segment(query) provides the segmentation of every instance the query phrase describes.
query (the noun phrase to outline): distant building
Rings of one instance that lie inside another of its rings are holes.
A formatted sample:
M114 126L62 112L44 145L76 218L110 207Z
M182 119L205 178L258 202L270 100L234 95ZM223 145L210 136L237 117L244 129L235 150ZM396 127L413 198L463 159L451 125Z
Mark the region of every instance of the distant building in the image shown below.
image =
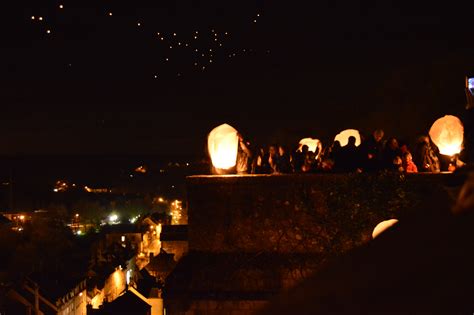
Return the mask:
M136 294L142 298L146 299L146 302L152 306L151 311L153 315L163 315L163 305L162 290L163 284L156 281L155 277L151 276L145 268L144 268L138 272L137 278L136 287L129 287L133 292L137 291Z
M10 309L11 314L19 315L24 314L47 314L70 315L86 315L87 311L86 302L86 280L81 280L75 283L70 281L67 283L54 280L53 277L42 276L35 280L28 278L20 285L9 290L7 294L8 300L6 309L7 315Z
M149 263L145 267L149 274L162 281L169 275L176 265L176 261L174 259L174 254L169 254L163 251L160 254L151 258Z
M3 215L0 215L0 230L6 229L10 229L14 227L14 225L12 221Z
M128 224L117 224L115 225L108 225L103 227L102 232L105 237L105 247L107 248L115 244L125 247L137 252L137 253L142 251L142 234L136 225Z
M175 261L179 261L188 251L188 225L166 225L162 227L160 237L161 247L165 252L174 254Z
M93 314L102 315L152 315L152 306L145 301L147 300L141 297L137 294L136 290L128 290L125 292L111 303L104 304L99 310L90 312Z
M136 279L138 270L136 270L135 259L133 256L132 258L126 261L121 265L114 265L110 263L95 267L94 269L89 271L88 290L88 304L90 304L93 309L97 309L105 303L110 303L120 296L126 290L129 285L134 284Z

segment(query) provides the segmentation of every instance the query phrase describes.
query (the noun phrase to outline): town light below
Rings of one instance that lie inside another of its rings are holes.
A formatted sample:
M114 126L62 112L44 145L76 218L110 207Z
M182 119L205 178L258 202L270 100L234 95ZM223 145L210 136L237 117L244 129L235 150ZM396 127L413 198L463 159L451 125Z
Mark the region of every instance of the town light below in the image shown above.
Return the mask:
M112 223L117 222L118 218L118 215L116 214L111 214L108 219L110 220L108 221Z
M208 136L208 149L211 159L213 166L217 169L229 169L235 166L237 157L238 145L238 133L236 129L231 126L227 124L222 124L211 131Z
M354 136L356 140L356 141L355 145L358 146L361 144L361 137L359 131L354 129L347 129L337 134L334 140L335 141L339 141L342 147L346 146L348 143L348 141L349 137Z
M464 129L463 125L459 118L455 116L449 115L445 115L444 117L440 118L434 122L429 132L429 135L434 144L437 146L441 154L445 155L452 156L461 152L462 148Z

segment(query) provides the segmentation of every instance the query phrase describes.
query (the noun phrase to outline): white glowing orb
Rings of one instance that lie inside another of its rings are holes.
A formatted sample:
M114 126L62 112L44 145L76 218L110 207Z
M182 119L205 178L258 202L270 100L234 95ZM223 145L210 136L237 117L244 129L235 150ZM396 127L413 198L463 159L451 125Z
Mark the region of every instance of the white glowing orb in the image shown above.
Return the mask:
M222 124L211 131L208 136L208 149L211 159L212 163L215 168L222 169L229 169L235 166L237 157L238 145L239 139L237 130L231 126L227 124Z
M434 144L438 147L441 154L450 156L457 154L461 152L462 148L464 129L463 125L459 118L451 115L447 115L435 121L430 130L429 135Z
M348 143L348 141L349 137L354 136L356 140L356 141L355 145L358 146L361 144L361 137L359 131L354 129L347 129L337 134L334 140L335 141L339 141L342 147L346 146Z
M379 235L385 231L390 228L394 225L398 223L398 220L396 219L391 219L380 222L376 227L375 227L372 233L372 238L374 239Z
M302 147L305 145L309 146L308 147L308 150L315 153L318 148L321 144L321 142L319 139L305 138L304 138L299 141L299 146L298 151L302 151Z
M109 217L109 221L112 222L116 222L118 219L118 215L116 214L111 214Z

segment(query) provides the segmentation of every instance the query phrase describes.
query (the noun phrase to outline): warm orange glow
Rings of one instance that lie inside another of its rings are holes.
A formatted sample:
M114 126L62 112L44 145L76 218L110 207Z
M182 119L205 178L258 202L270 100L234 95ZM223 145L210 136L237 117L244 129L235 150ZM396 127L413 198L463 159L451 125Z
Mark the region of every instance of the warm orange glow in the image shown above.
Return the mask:
M93 309L99 309L100 305L102 305L103 296L100 295L102 294L97 294L97 295L93 297L90 303L91 304Z
M135 171L135 172L144 174L145 172L146 174L147 170L146 166L140 166L136 168Z
M208 150L214 167L220 169L229 169L235 166L237 157L238 145L238 141L237 130L231 126L227 124L223 124L213 129L209 134L208 139Z
M398 223L398 220L396 219L390 219L381 222L375 227L372 234L372 238L375 238L382 233L393 226L394 225Z
M319 139L305 138L300 140L299 145L298 151L301 151L303 146L306 145L308 146L308 150L315 153L319 146L321 146L321 142Z
M435 121L431 128L429 132L430 137L434 144L438 147L441 154L446 155L454 155L460 153L462 148L464 129L463 125L459 118L451 115L447 115Z
M359 131L354 129L347 129L337 134L334 140L335 141L339 141L341 145L341 146L345 146L348 144L348 140L350 136L354 136L356 138L356 142L355 145L358 146L361 144L361 139Z
M162 230L162 226L160 222L156 227L156 231L157 235L160 235Z

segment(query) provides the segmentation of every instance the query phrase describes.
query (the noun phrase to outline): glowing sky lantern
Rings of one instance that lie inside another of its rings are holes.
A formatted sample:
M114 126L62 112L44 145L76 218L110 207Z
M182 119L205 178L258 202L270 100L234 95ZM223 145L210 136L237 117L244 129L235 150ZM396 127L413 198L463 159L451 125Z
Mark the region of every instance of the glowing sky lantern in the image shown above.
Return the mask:
M396 219L388 219L390 220L383 221L378 224L374 229L372 233L372 238L375 238L382 233L393 226L394 225L398 223L398 220Z
M312 152L316 152L316 151L321 144L320 140L318 139L306 138L299 140L299 146L298 151L301 151L303 146L306 145L308 146L308 150Z
M429 135L434 144L438 147L441 154L451 156L460 153L462 148L464 129L463 125L459 118L455 116L449 115L445 115L445 116L435 121L430 130Z
M223 124L213 129L209 134L208 139L208 149L211 159L213 166L218 169L229 169L235 166L237 157L238 145L239 140L237 130L231 126L227 124Z
M359 131L354 129L348 129L341 132L335 137L334 141L339 141L341 145L341 146L345 146L348 144L348 140L350 136L354 136L356 138L356 142L355 145L358 146L361 144L361 137Z
M322 152L322 144L320 140L319 139L305 138L303 139L301 139L299 143L299 147L297 151L302 151L302 147L305 145L309 146L308 147L308 150L315 153L317 152L316 160Z

